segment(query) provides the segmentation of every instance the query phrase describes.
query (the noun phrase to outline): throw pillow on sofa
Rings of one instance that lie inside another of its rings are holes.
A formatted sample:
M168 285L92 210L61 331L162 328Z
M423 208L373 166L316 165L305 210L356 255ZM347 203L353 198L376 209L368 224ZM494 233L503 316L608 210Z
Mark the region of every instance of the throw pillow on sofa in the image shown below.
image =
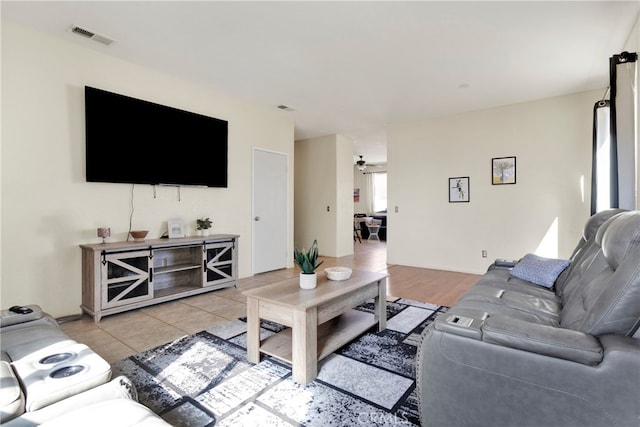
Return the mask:
M538 256L534 254L526 254L514 267L510 275L525 280L544 287L551 288L554 284L557 278L570 264L571 260L546 258Z

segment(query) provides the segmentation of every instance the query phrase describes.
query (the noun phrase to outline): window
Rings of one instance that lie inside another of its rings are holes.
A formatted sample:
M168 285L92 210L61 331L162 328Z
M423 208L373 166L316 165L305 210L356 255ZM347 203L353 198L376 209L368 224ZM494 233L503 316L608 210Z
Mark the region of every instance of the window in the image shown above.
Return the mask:
M638 76L636 68L637 60L637 53L622 52L609 58L610 72L610 84L601 101L597 102L594 107L593 142L592 177L591 214L610 208L634 209L637 204L637 146L638 142L637 127L637 88ZM608 92L610 100L604 100Z
M612 188L615 184L612 180L612 160L615 156L612 157L612 148L610 134L610 112L609 101L604 100L597 103L594 109L593 161L592 166L593 175L592 180L592 214L598 212L614 207L615 203L612 199Z
M381 212L387 210L387 172L379 172L377 173L373 173L373 194L374 202L373 204L374 212Z

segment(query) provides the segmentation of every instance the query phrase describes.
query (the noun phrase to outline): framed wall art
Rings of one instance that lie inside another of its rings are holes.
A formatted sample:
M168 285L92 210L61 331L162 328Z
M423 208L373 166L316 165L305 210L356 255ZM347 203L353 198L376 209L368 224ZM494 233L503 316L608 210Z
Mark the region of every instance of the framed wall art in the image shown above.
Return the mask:
M168 238L179 238L186 237L186 233L185 224L181 219L170 219L167 221L168 225Z
M449 178L449 203L466 202L470 202L470 194L469 177L455 177L453 178Z
M508 157L492 158L492 185L516 184L516 156Z

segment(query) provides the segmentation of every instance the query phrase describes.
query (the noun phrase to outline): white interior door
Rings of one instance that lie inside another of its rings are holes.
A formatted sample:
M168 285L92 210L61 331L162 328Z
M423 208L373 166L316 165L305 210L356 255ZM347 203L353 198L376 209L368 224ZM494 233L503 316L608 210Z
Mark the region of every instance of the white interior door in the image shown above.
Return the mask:
M287 211L288 159L286 154L276 153L258 149L254 149L253 155L253 274L286 268L288 251L287 244L287 230L288 218Z

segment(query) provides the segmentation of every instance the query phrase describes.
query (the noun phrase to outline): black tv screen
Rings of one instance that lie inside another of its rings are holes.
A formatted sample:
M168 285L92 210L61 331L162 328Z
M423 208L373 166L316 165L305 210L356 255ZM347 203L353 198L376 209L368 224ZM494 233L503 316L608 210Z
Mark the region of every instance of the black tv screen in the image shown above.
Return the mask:
M165 106L91 87L85 86L86 150L86 181L91 182L101 182L164 185L184 185L218 187L227 187L228 121Z

